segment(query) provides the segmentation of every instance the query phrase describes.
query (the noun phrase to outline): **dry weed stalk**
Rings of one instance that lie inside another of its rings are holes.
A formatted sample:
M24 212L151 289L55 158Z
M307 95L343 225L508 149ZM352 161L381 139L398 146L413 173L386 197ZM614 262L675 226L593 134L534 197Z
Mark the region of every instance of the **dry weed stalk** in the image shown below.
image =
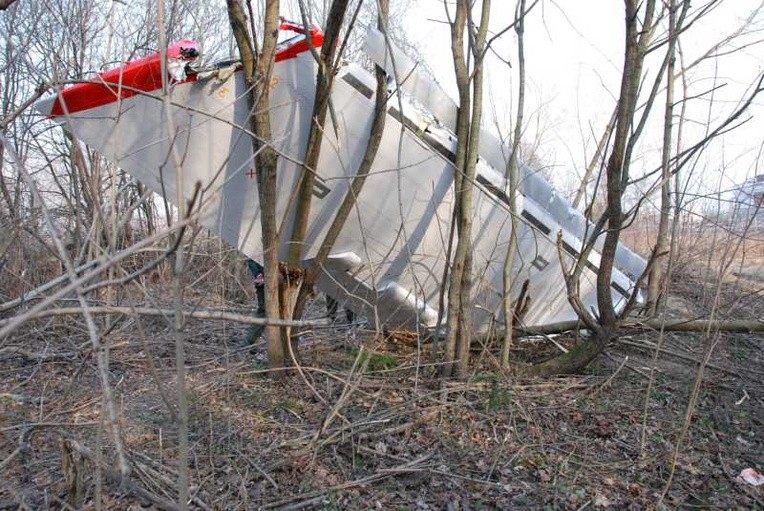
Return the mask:
M732 243L719 241L724 248L719 252L711 250L720 256L718 262L718 269L712 295L711 306L709 313L710 317L707 330L703 334L703 344L704 348L703 357L699 362L691 392L687 404L684 421L678 432L677 438L672 457L668 478L658 500L659 506L666 497L672 485L681 450L695 414L706 368L710 365L710 360L721 339L719 330L714 328L716 316L720 313L719 308L721 302L722 286L733 264L736 260L754 219L751 218L742 233ZM654 355L650 383L652 383L656 360L662 345L663 335L660 335ZM645 396L645 410L650 397L649 392ZM714 277L711 273L712 264L709 258L709 277ZM732 233L728 233L728 237L732 237ZM645 434L643 430L643 444ZM648 385L649 391L652 385ZM764 324L760 319L760 323Z
M97 353L98 369L104 401L108 412L109 426L116 453L119 471L122 478L128 478L130 469L125 453L122 440L118 411L112 389L109 380L109 364L107 348L103 345L92 315L89 311L89 306L81 287L74 288L81 307L83 316L86 322L88 333L93 350ZM64 263L72 285L77 278L74 266L55 225L48 209L40 196L36 183L9 144L6 138L0 134L0 141L8 150L16 164L18 170L37 202L41 205L41 209L47 228L58 251L59 256ZM4 335L0 333L0 339Z

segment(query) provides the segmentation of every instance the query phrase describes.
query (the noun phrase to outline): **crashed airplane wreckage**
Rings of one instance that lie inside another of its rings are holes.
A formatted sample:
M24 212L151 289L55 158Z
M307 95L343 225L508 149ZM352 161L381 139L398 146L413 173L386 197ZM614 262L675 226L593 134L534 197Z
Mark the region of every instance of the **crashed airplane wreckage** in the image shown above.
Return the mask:
M190 200L197 182L202 183L201 223L252 259L261 259L262 251L259 208L251 141L241 127L248 125L248 108L242 71L230 63L196 71L191 64L199 55L197 43L185 40L170 47L166 55L172 118L169 123L162 105L162 69L159 53L137 60L39 101L35 108L49 117L62 120L72 134L171 202L177 197L173 147L182 158L182 194ZM456 104L404 54L389 45L379 31L368 29L366 45L368 56L391 76L398 76L406 95L389 103L388 117L379 150L366 183L325 264L317 287L349 308L388 328L437 328L439 296L447 258L454 197ZM556 240L561 231L561 251L568 267L578 256L591 225L528 166L522 166L517 204L519 216L512 296L516 297L526 281L529 305L522 321L530 327L576 318L568 301ZM305 265L314 257L359 165L366 146L373 117L375 78L355 63L341 68L332 90L332 104L335 114L325 127L305 248ZM323 32L284 22L280 28L298 33L278 46L271 86L272 143L279 153L277 217L290 224L295 214L290 199L300 175L310 127L317 67L308 45L321 46ZM490 132L482 130L474 206L473 275L473 323L476 331L486 331L494 321L502 321L503 267L511 231L507 186L503 174L509 149ZM619 246L612 281L614 306L623 307L646 263L624 246ZM585 264L579 292L585 307L596 310L596 275L600 261L596 243ZM281 240L282 256L286 254L287 241Z

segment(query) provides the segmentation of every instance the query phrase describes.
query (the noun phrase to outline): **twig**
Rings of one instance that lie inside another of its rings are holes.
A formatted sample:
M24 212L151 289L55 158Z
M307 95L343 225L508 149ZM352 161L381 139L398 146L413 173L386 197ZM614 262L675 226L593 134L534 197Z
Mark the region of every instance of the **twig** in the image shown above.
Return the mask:
M274 489L278 490L279 486L272 477L255 462L251 458L251 457L243 453L237 449L236 452L244 459L257 471L267 480L270 482Z
M591 396L595 396L603 389L608 386L613 379L618 375L625 365L629 359L629 356L627 355L613 374L604 382L591 393Z
M304 500L288 506L282 508L282 511L289 511L302 509L307 507L316 506L322 503L324 497L322 494L321 496L315 497L311 499Z
M146 364L150 375L170 415L173 422L177 422L178 418L176 409L171 401L166 389L159 375L156 367L154 363L150 348L148 342L148 338L146 334L141 320L137 319L135 322L139 339L146 355ZM130 300L130 307L133 308L132 300Z
M18 496L16 491L11 485L7 484L4 480L0 479L0 485L14 501L18 505L17 509L25 511L33 511L24 501L24 496Z
M70 275L64 274L28 292L13 300L0 304L0 312L2 312L17 307L38 297L43 295L47 291L70 280ZM96 260L92 260L75 268L75 272L79 274L96 266L100 262Z
M299 361L295 355L291 340L287 331L287 340L286 344L288 351L290 357L293 365L296 369L301 378L306 385L312 392L315 397L322 403L326 403L326 401L307 378Z
M307 493L298 495L267 504L262 509L271 509L280 507L298 501L298 507L291 507L294 509L299 509L300 505L307 501L314 501L318 498L328 493L336 491L364 485L401 474L409 473L423 469L415 467L430 458L429 454L416 459L388 469L380 469L375 474L359 479Z
M4 470L10 463L13 459L21 453L23 449L23 445L20 445L7 457L1 462L0 463L0 471Z
M569 350L555 340L553 337L545 335L544 337L549 341L553 343L558 349L564 353L568 353L570 351Z
M65 509L72 511L76 511L76 508L73 507L68 503L53 493L51 493L50 496L54 501L60 505Z
M761 372L746 368L741 367L736 369L730 369L708 362L706 367L733 375L739 376L740 371L742 371L757 375L764 376L764 372ZM694 357L676 351L663 348L657 348L659 352L672 356L693 362L700 365L702 362ZM639 348L651 350L655 349L657 347L646 344L630 341L623 339L618 339L618 343Z
M101 461L100 466L101 470L107 477L122 488L139 497L149 501L158 508L164 510L174 511L178 509L176 504L147 490L141 486L127 478L123 478L122 474L112 468L107 462ZM82 445L75 440L69 439L72 448L95 464L98 457L90 449Z
M505 485L498 483L484 480L461 475L436 469L431 468L427 469L430 473L441 475L443 476L466 481L487 486L503 489Z
M635 367L630 364L627 364L624 362L626 368L627 368L644 377L649 379L650 375L641 370ZM609 359L614 362L617 362L617 360L607 352L604 352L604 355Z
M54 428L67 427L92 426L98 426L99 422L94 421L84 422L79 423L73 422L43 422L20 424L0 428L0 433L23 428L33 428L50 427Z
M37 87L32 95L28 98L16 109L1 120L0 121L0 129L3 129L16 119L20 115L33 104L46 92L50 89L51 85L42 81ZM0 0L0 11L5 9L12 4L16 0Z
M362 348L356 357L348 378L348 382L343 389L342 393L330 412L324 420L320 429L316 431L313 441L314 444L317 441L330 425L345 403L355 391L367 367L371 357L368 355L364 357L365 353ZM353 383L353 375L360 374Z

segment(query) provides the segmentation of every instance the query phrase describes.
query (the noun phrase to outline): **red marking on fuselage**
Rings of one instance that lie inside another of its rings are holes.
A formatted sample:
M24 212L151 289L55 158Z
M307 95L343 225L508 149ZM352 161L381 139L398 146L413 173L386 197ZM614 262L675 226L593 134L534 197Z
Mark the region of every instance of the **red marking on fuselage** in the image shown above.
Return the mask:
M274 61L279 62L298 56L300 54L309 50L311 47L307 38L296 42L296 43L276 53ZM320 48L323 42L324 34L316 29L310 31L310 35L314 48Z
M52 117L84 111L134 96L143 92L150 92L162 88L161 62L159 52L129 63L123 67L107 71L98 75L97 80L76 85L61 91L49 114ZM198 48L198 44L193 41L182 41L169 47L167 53L168 58L179 58L181 49ZM183 83L195 81L197 76L191 75Z
M48 115L50 118L84 111L144 93L150 93L162 88L162 74L160 54L156 53L141 59L129 62L125 66L99 74L97 79L61 90ZM306 34L305 38L277 52L274 61L279 62L296 57L300 54L309 50L308 36L312 41L313 46L318 49L323 43L324 34L317 27L296 29L292 24L282 24L284 29ZM199 48L195 41L182 41L169 47L167 53L168 58L179 58L182 48ZM196 74L191 74L183 81L174 84L194 82L197 78Z

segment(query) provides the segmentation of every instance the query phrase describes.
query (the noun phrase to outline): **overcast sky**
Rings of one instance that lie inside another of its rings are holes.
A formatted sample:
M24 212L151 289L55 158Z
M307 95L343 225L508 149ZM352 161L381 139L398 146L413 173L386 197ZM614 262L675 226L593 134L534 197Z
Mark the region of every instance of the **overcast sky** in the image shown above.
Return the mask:
M527 95L525 117L529 120L525 143L537 144L539 154L559 178L558 184L570 183L592 153L599 137L612 112L619 89L623 53L624 11L623 2L615 0L542 0L526 22ZM762 69L763 44L756 44L728 56L711 59L691 72L690 85L696 94L715 85L725 84L715 95L714 107L709 113L707 98L693 101L689 112L692 128L698 137L708 117L717 122L731 111ZM442 0L418 0L408 16L409 32L441 83L455 96L449 34ZM719 169L726 168L726 175L720 179L728 185L755 173L755 160L764 135L762 98L751 112L754 118L737 133L714 146L704 172L718 180ZM738 28L749 15L761 4L761 0L728 0L684 35L682 42L686 62L691 61ZM512 32L496 46L497 54L513 63L515 68L510 70L495 57L488 62L489 89L502 125L511 126L511 81L517 63L515 36ZM653 167L660 143L660 132L657 122L641 146L635 170ZM512 20L514 3L494 1L491 29L498 30ZM738 39L737 48L764 36L764 31ZM755 28L764 29L764 15L759 14ZM659 63L655 60L648 62L647 69L656 69ZM657 110L656 122L662 117L661 108Z

